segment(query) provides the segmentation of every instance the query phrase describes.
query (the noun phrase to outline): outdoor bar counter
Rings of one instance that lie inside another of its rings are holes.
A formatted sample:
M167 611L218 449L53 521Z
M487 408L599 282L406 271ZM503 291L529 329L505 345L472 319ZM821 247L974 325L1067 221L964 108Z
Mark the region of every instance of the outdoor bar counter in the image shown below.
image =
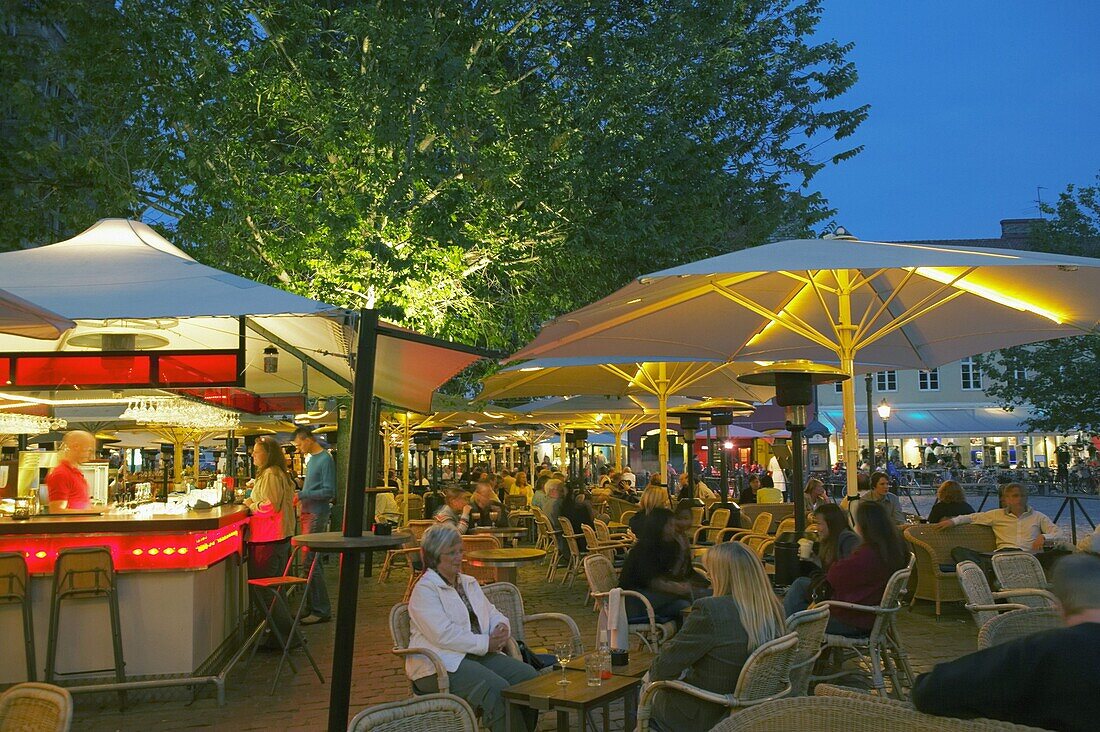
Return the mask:
M230 505L170 514L149 513L160 504L148 504L133 514L109 513L97 516L40 515L24 521L0 517L0 552L21 552L31 574L31 598L38 679L44 678L54 565L60 550L73 547L105 546L110 549L115 566L126 674L129 680L153 677L180 677L203 673L225 642L235 635L243 611L247 606L243 560L244 532L249 512L242 506ZM56 670L61 674L86 670L113 669L110 619L106 600L69 600L62 604ZM17 604L0 605L0 632L5 650L0 656L0 684L26 680L20 609ZM112 670L95 677L114 675Z

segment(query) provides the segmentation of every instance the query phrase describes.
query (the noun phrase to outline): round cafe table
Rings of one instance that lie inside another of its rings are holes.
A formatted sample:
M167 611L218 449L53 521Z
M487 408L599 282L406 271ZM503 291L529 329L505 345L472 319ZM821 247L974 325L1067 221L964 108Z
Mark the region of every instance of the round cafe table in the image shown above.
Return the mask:
M503 548L499 549L476 550L466 553L464 558L472 565L478 567L491 567L496 569L497 581L517 584L517 568L524 564L540 561L546 554L545 550L525 548Z
M352 596L337 595L337 605L334 654L330 688L329 721L328 728L330 732L339 732L346 728L350 697L351 675L355 634L356 595ZM399 547L411 540L411 533L397 532L384 536L367 533L357 536L345 536L339 531L297 535L292 538L292 545L304 547L310 551L349 554Z
M526 527L504 527L476 526L471 529L471 534L480 535L488 535L495 536L502 541L509 540L514 548L518 542L520 537L527 534L528 531Z

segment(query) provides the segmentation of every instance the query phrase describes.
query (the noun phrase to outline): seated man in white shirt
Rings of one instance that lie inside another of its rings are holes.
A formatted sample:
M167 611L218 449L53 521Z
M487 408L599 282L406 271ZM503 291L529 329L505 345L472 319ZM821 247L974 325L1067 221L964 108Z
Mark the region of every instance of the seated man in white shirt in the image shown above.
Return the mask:
M1026 490L1020 483L1009 483L1002 488L1001 496L1002 508L944 519L935 525L938 530L965 524L985 525L992 528L996 541L996 551L1025 551L1037 556L1047 571L1056 559L1065 554L1064 551L1043 551L1045 544L1061 537L1060 529L1044 514L1028 507ZM952 558L957 562L968 560L973 561L985 570L988 577L993 577L990 555L962 547L955 547L952 551Z

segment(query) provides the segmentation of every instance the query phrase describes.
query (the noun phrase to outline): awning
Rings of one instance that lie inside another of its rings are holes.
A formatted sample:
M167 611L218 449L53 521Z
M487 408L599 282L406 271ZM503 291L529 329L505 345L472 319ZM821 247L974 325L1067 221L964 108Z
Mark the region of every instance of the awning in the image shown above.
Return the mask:
M1027 416L1026 412L1009 412L997 407L983 408L914 408L894 407L888 422L888 432L891 437L916 436L967 435L1001 435L1026 434L1029 430L1021 423ZM818 414L819 419L839 434L843 420L840 407L822 407ZM862 436L867 434L867 415L865 409L857 409L857 429ZM876 417L873 425L876 435L882 434L882 421Z

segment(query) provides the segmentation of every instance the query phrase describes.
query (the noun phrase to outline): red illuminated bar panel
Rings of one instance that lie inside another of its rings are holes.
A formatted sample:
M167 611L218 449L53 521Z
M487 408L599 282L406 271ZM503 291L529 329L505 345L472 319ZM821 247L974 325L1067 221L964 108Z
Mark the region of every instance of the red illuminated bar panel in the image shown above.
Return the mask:
M219 528L204 531L161 533L0 535L0 552L20 552L26 557L29 571L33 574L52 574L59 550L76 547L106 546L110 549L115 568L119 571L160 570L188 570L205 569L233 554L242 553L245 519L243 515L240 520Z
M89 388L136 387L169 388L173 387L240 386L244 383L239 350L188 351L142 352L19 354L0 358L0 380L6 381L9 387L62 389L67 388Z

